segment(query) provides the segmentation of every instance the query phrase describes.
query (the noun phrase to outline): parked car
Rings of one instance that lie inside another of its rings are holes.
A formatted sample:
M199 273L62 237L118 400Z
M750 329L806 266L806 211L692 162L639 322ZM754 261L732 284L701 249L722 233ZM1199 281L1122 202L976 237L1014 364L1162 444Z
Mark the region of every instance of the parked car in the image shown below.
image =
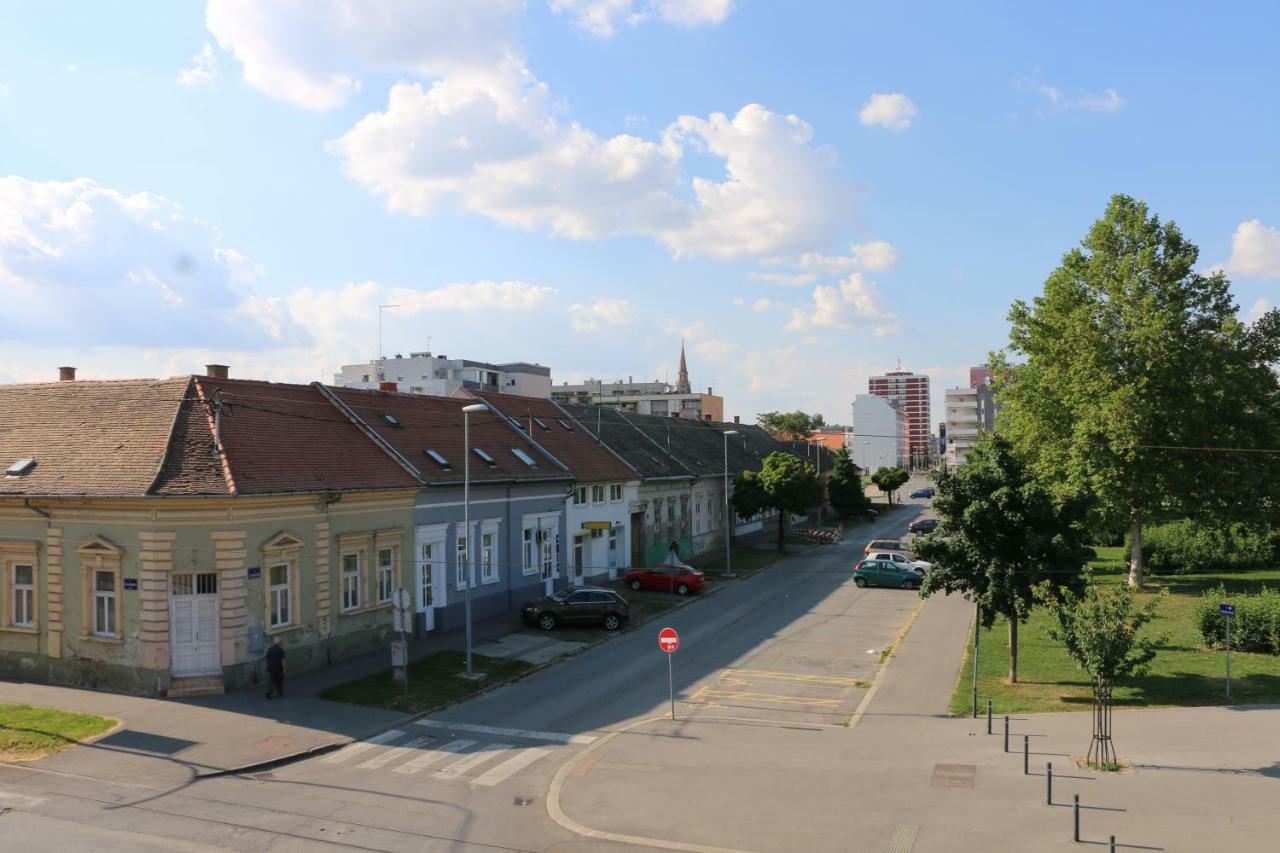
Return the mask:
M914 590L920 587L923 577L922 573L917 569L887 560L864 559L856 565L853 572L854 582L858 587L883 586Z
M865 559L888 560L901 566L913 567L927 573L931 568L931 563L916 559L907 552L899 551L873 551L865 556Z
M912 499L922 498L931 498L935 496L936 492L932 487L924 487L915 490L909 494Z
M911 522L908 526L908 532L915 534L925 534L933 532L941 523L939 519L933 518L927 519L919 519Z
M623 580L626 585L634 590L646 589L685 595L691 592L698 592L705 588L705 580L703 572L699 571L688 565L661 565L651 568L633 568L625 574Z
M609 631L617 630L630 619L629 604L624 597L615 591L603 588L587 586L567 589L526 602L521 611L523 621L548 631L561 624L570 625L599 624Z
M901 551L906 551L906 543L896 539L874 539L869 541L864 550L864 556L874 550Z

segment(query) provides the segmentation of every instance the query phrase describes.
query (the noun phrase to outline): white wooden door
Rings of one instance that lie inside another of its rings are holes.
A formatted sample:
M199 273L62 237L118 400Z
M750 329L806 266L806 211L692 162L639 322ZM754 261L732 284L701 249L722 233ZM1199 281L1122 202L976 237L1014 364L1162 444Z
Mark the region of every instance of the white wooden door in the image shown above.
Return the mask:
M425 630L430 631L435 629L436 625L435 611L445 606L447 592L445 558L445 542L441 539L432 539L421 542L419 546L418 575L418 611L424 613Z
M174 573L170 575L171 669L174 676L182 677L215 675L221 673L219 630L220 615L216 573Z

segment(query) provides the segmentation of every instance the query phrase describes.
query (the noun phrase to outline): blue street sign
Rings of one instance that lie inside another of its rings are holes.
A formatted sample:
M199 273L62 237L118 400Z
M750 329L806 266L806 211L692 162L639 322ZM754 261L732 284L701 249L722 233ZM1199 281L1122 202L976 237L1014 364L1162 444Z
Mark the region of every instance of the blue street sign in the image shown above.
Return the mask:
M1220 615L1227 618L1231 618L1235 616L1235 606L1232 604L1224 604L1220 604Z
M138 589L138 580L135 578L123 578L123 586L124 590L135 591Z

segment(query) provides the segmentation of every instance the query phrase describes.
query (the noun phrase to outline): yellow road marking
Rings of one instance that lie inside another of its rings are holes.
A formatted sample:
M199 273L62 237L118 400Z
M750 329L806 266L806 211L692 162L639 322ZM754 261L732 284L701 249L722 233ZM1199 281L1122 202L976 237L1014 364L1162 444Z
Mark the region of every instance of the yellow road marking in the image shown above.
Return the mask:
M854 686L864 679L847 677L801 674L780 672L737 669L722 669L723 677L757 678L794 681L813 684L833 686Z
M838 706L841 700L835 699L824 699L805 697L798 697L764 693L725 691L702 689L693 698L704 696L726 700L746 700L763 701L811 706L828 707Z

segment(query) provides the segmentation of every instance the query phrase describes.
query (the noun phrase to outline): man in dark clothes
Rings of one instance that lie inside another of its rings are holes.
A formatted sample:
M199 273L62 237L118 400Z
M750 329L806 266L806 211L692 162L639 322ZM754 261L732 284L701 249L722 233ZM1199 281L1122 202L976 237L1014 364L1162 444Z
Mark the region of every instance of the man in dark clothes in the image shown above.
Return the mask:
M283 698L283 691L285 672L285 651L282 644L282 638L277 636L266 652L266 664L270 682L266 697L269 700L275 697Z

